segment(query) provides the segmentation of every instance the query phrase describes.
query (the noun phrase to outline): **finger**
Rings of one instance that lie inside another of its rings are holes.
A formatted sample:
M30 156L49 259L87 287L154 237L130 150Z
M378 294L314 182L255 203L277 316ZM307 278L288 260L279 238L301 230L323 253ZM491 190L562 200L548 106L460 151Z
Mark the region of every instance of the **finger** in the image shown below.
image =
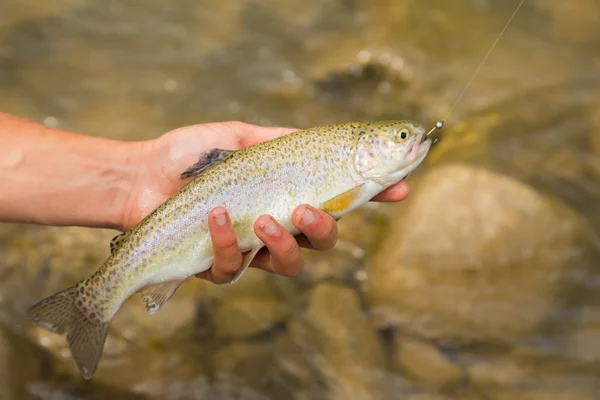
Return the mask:
M262 240L271 255L265 261L265 256L261 256L257 261L257 267L285 276L294 276L300 273L303 269L304 263L299 246L294 237L287 231L269 215L263 215L257 219L254 225L254 229L257 236Z
M371 201L382 202L394 202L401 201L407 198L409 191L409 185L405 180L401 180L401 181L375 196Z
M214 257L213 265L210 270L210 275L215 283L222 283L229 282L242 263L242 254L238 246L236 235L227 212L223 207L217 207L209 212L208 223L212 242Z
M332 248L335 244L337 240L337 225L333 218L328 214L311 206L305 205L301 205L295 209L292 215L292 222L296 228L302 232L312 247L317 250L327 250Z

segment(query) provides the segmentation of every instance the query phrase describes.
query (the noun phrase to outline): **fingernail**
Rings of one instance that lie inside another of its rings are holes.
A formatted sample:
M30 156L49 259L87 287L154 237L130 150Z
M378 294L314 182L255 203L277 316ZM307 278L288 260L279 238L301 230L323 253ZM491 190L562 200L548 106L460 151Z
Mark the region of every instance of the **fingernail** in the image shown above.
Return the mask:
M277 227L275 223L272 218L267 218L267 221L261 227L261 228L266 234L270 236L274 235L277 231Z
M313 223L315 220L315 216L314 212L307 207L304 207L304 210L301 219L301 224L305 225L309 225Z
M223 226L226 224L227 220L227 218L225 212L221 211L217 211L217 212L214 216L215 221L219 226Z

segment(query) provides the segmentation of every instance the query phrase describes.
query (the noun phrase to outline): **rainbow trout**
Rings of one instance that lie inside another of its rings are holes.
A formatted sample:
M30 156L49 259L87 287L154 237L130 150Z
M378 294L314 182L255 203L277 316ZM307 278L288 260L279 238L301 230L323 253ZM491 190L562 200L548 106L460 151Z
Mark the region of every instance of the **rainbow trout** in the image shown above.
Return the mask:
M404 178L421 163L429 151L431 142L422 126L409 121L379 122L339 124L306 129L237 151L214 149L202 154L199 161L182 174L182 178L196 176L193 180L129 231L115 237L111 242L111 254L101 267L91 276L68 288L35 304L28 313L31 320L54 333L66 334L71 353L85 379L93 377L101 357L110 323L124 301L134 293L141 292L149 315L159 311L173 295L185 279L210 268L213 262L212 246L207 222L209 210L223 205L229 212L241 251L246 253L242 266L233 278L232 283L239 279L263 244L254 233L253 222L261 214L271 214L288 231L294 235L299 233L291 221L292 210L300 204L309 204L338 218L364 204L380 192Z

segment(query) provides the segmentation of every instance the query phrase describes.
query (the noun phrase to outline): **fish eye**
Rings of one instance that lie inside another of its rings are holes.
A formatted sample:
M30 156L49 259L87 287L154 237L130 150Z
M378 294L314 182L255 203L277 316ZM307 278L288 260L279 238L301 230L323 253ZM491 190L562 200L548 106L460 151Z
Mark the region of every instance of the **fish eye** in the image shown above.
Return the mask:
M400 135L401 139L406 139L407 135L407 132L406 131L402 131Z

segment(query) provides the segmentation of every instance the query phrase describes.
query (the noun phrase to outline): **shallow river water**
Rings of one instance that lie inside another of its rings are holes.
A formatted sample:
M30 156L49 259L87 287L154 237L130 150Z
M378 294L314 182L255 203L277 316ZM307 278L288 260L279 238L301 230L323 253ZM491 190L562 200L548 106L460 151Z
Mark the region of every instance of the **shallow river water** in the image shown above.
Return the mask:
M304 273L291 279L252 270L236 285L219 287L196 279L187 282L159 314L148 316L138 295L126 303L115 319L99 369L92 382L81 379L62 338L33 327L25 320L26 307L90 274L104 261L114 231L0 224L0 399L243 399L572 400L600 398L600 56L600 0L528 0L447 122L444 136L410 180L410 199L398 204L370 204L340 220L340 239L335 249L325 253L307 253ZM194 1L70 0L6 0L0 3L0 110L75 132L126 140L150 139L179 126L222 120L304 128L327 123L379 119L413 119L430 126L445 116L517 5L518 0L313 0L301 1L249 0Z

